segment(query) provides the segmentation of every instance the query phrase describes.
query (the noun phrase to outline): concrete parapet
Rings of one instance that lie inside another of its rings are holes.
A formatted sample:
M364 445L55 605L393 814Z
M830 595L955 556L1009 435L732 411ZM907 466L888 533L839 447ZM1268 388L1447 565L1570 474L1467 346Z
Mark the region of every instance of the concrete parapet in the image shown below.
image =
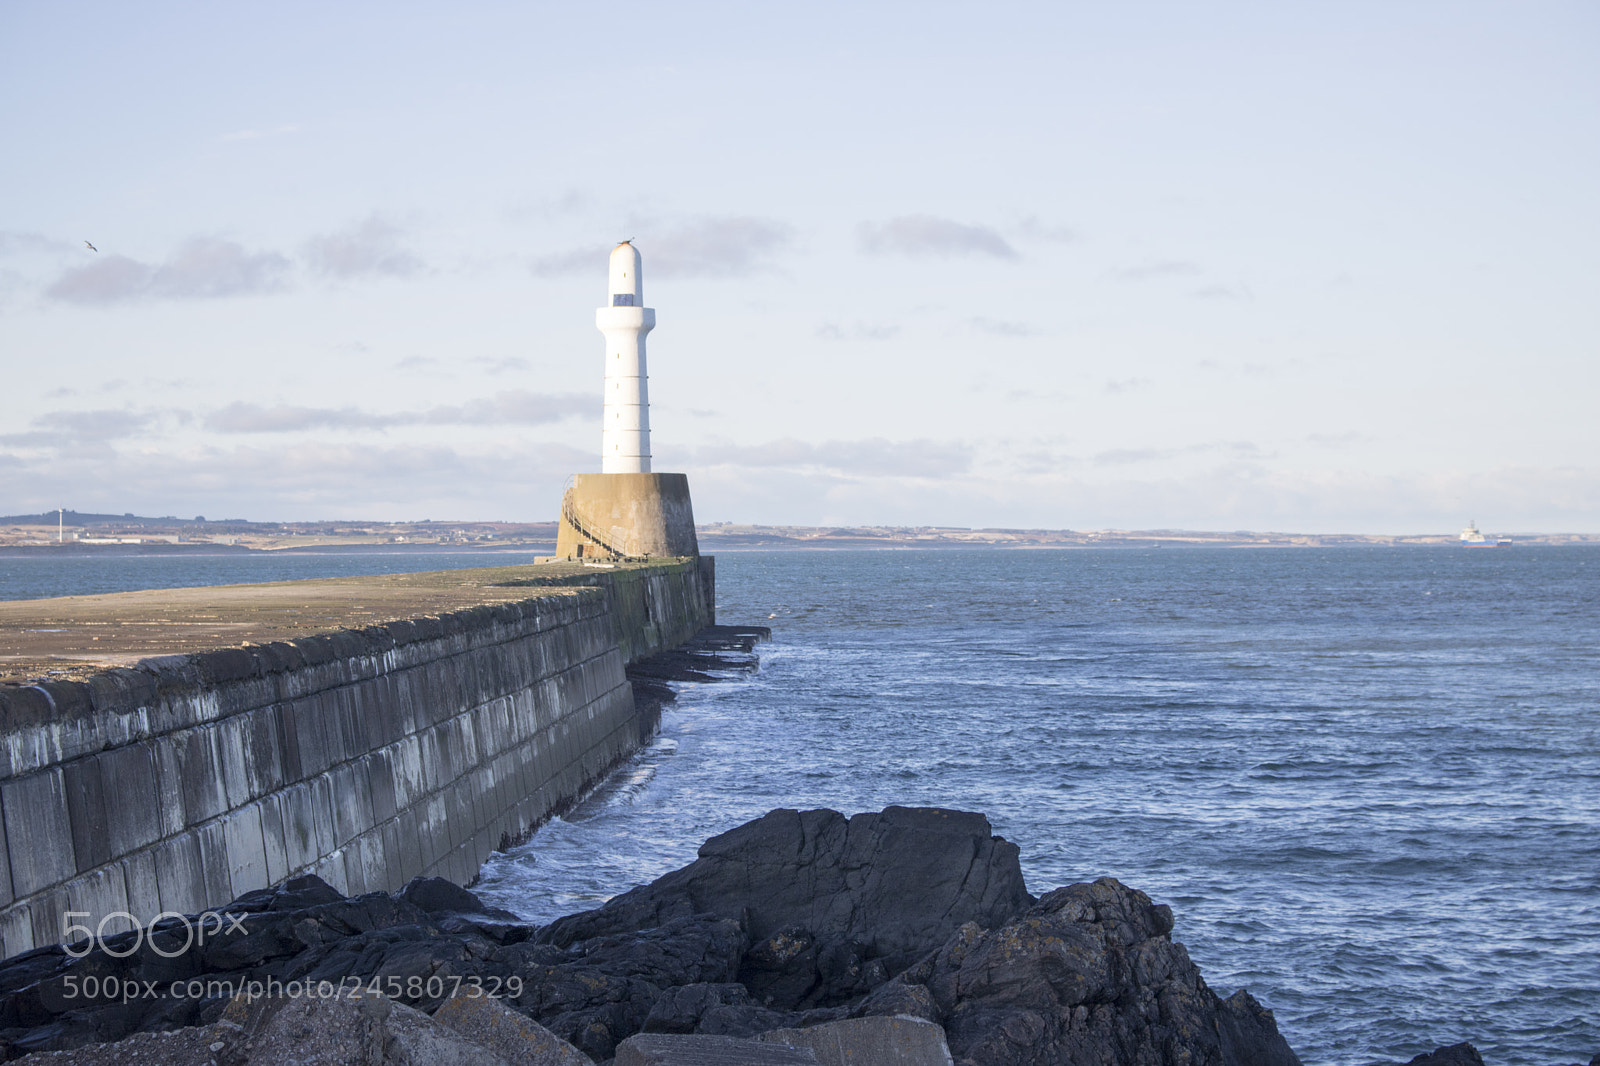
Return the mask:
M72 920L111 933L166 912L195 913L300 873L314 872L345 893L396 889L418 873L468 883L491 851L523 837L645 740L624 665L683 642L714 619L714 561L708 557L641 567L508 579L494 587L516 599L276 642L146 659L76 679L0 687L0 956L61 940L66 911L88 912Z
M595 555L626 557L691 557L699 555L687 475L671 473L593 473L574 475L572 484L563 497L556 556L566 558Z

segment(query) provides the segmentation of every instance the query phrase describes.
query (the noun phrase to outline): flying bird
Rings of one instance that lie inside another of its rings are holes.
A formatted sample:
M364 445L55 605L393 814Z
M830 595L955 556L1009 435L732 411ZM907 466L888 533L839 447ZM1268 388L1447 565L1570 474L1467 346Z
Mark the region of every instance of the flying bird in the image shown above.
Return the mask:
M98 250L94 245L86 240L84 243L89 250L97 252Z

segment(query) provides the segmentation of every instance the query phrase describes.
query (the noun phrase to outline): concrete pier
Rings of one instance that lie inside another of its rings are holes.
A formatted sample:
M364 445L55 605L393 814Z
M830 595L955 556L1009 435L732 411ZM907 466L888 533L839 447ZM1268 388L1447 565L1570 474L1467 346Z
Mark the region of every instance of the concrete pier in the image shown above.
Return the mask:
M196 912L297 874L313 872L346 893L396 889L418 873L468 883L491 851L521 837L600 778L644 740L624 665L682 642L714 619L714 563L709 557L597 568L562 564L0 602L0 954L63 940L66 919L110 933L167 912Z
M626 558L697 556L698 546L687 476L680 473L593 473L575 475L563 496L555 558L568 560L583 557Z

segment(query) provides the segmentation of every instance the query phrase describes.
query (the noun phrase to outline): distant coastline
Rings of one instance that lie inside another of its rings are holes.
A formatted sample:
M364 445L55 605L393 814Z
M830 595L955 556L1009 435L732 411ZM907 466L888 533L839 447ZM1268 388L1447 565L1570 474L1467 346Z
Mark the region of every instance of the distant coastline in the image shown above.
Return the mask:
M1218 532L1161 529L1153 530L1110 530L968 529L949 527L816 527L740 525L720 523L696 528L700 544L705 551L771 550L1007 548L1011 549L1072 548L1179 548L1429 546L1458 545L1458 533L1407 535L1320 534L1242 531ZM1600 544L1600 534L1497 533L1517 544Z
M0 552L161 553L311 552L315 553L554 552L557 522L317 522L285 523L99 515L66 512L59 523L56 514L0 516ZM1324 534L1243 531L1139 530L1067 530L922 526L869 526L859 527L762 525L719 522L696 526L702 551L778 550L1113 548L1438 546L1459 544L1459 533L1400 535ZM1515 544L1600 544L1600 534L1495 532L1488 536L1508 538Z

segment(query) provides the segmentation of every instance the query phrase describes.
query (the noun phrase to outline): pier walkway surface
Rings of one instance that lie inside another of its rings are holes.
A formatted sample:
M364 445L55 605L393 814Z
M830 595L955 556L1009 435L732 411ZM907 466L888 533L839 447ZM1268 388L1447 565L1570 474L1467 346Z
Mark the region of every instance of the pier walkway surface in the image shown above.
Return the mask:
M0 685L40 679L81 680L106 667L134 665L143 658L294 639L320 633L376 625L483 605L525 600L535 595L572 595L571 587L593 584L598 574L648 569L660 563L622 562L608 569L567 562L221 586L176 588L0 602Z

